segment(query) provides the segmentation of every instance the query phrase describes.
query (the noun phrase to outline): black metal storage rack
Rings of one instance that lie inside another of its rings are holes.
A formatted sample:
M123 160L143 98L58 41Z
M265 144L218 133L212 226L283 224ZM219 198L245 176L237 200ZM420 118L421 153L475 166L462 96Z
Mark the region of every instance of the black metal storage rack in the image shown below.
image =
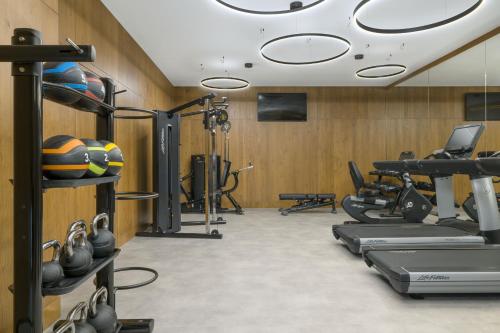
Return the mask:
M117 249L112 257L96 260L91 271L83 277L65 279L55 288L42 288L41 273L42 265L43 191L53 188L75 187L97 185L96 207L97 213L107 212L110 218L110 230L114 230L115 192L114 184L120 177L104 177L92 179L60 180L47 180L42 177L43 98L49 96L51 91L63 90L80 98L81 103L77 102L70 106L77 110L96 114L97 139L114 140L114 105L115 85L111 79L103 79L107 91L104 103L93 100L75 90L55 84L42 82L42 61L59 61L92 62L95 57L95 51L92 45L41 45L41 32L31 29L23 28L14 30L11 46L4 45L0 46L0 62L12 62L12 73L14 85L14 248L14 333L43 333L42 319L43 315L42 297L48 295L61 295L69 293L95 274L97 287L105 286L108 290L108 303L115 308L114 285L114 259L121 250ZM120 320L118 332L152 332L154 322L151 318L137 320Z

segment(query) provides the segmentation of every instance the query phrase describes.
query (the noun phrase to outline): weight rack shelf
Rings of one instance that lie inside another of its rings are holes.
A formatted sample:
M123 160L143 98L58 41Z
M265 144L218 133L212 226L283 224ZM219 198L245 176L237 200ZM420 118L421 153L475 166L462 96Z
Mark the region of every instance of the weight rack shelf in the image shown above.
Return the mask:
M106 177L91 178L71 179L58 179L54 180L44 179L42 183L43 188L47 189L52 188L75 188L85 186L97 185L101 184L112 183L117 182L120 178L120 176L110 176Z
M66 278L59 282L57 286L48 288L42 288L42 294L45 296L55 296L67 294L73 291L78 287L91 278L98 272L103 268L109 264L117 257L121 250L116 248L113 255L105 258L94 259L92 267L88 273L83 276L77 277L72 277Z
M50 188L76 187L91 185L96 185L96 214L107 213L109 217L109 229L112 233L114 229L115 197L115 183L120 177L110 177L70 180L47 180L42 178L43 102L44 98L79 111L88 112L96 114L96 140L114 141L115 84L111 78L101 78L107 91L103 102L97 101L76 90L60 85L42 81L43 62L93 62L95 58L95 48L91 45L42 45L42 35L39 31L28 28L16 28L12 37L10 45L0 45L0 62L12 62L11 73L13 78L14 154L14 186L13 231L14 251L13 259L14 267L14 289L13 325L15 333L43 333L43 295L59 295L71 292L91 277L96 276L96 288L106 287L108 294L107 304L115 309L114 260L120 251L116 249L112 256L104 259L97 259L91 271L83 277L62 280L60 287L50 288L42 288L43 240L44 190ZM151 333L154 325L153 319L127 319L120 321L118 332ZM62 103L58 98L62 94L69 103Z
M68 106L81 111L95 113L104 116L115 111L114 107L108 104L94 99L72 88L67 87L63 85L52 83L47 82L43 82L43 94L45 99L50 100L54 102ZM61 103L56 96L63 94L71 98L77 100L73 103L65 104Z

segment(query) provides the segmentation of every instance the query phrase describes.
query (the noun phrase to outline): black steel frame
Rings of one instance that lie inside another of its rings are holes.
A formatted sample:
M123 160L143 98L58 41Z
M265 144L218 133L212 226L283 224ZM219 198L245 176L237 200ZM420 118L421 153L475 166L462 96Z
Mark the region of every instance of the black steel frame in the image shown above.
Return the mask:
M151 227L145 231L137 232L135 236L142 237L185 238L221 239L222 235L217 232L211 233L180 233L182 226L198 226L205 225L204 221L181 222L180 186L180 125L181 117L207 113L203 110L187 114L180 114L184 110L196 105L202 105L216 97L211 93L206 96L194 100L167 111L151 110L122 106L116 107L116 111L124 111L132 113L142 113L146 115L134 115L116 114L114 118L127 120L148 119L153 119L153 192L121 192L115 196L116 200L153 200L153 219ZM226 223L219 220L210 222L214 225Z
M14 87L14 214L14 333L43 333L43 300L41 275L42 269L43 202L44 182L42 174L43 104L42 63L46 61L56 62L61 61L92 62L95 58L95 48L91 45L72 47L61 45L42 45L42 34L37 30L25 28L14 29L11 45L0 45L0 62L12 62L12 72ZM115 87L112 80L104 79L107 90L106 102L110 111L103 109L98 111L82 110L97 113L97 139L114 140L113 108ZM97 185L97 195L96 204L98 213L107 212L110 217L110 229L113 230L115 205L115 197L114 182L117 178L111 178L108 183ZM109 291L108 303L115 307L114 282L114 266L112 261L97 273L97 287L105 286ZM152 332L154 324L152 318L138 320L120 320L121 331ZM77 181L71 183L78 187Z

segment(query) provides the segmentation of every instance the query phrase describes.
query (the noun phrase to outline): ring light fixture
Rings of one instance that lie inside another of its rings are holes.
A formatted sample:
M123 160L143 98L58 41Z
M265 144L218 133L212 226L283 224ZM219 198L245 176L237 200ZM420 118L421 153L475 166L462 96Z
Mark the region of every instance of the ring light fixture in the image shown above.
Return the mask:
M201 85L206 88L218 90L237 90L247 88L250 84L248 81L240 78L230 77L209 77L201 81Z
M215 0L219 3L231 9L250 14L269 15L283 14L292 13L305 10L315 6L325 1L325 0L304 1L306 2L304 5L303 1L296 1L290 0L290 2L286 1L282 1L284 6L272 8L260 8L251 5L257 2L254 0ZM271 3L274 1L268 0L263 3Z
M350 51L351 43L346 39L339 36L335 35L320 33L300 33L298 34L292 34L279 37L271 40L267 42L260 48L260 52L263 57L268 60L276 63L290 65L304 65L317 64L327 62L341 57ZM295 61L282 59L266 54L266 50L278 43L283 42L289 42L295 39L301 39L305 38L316 38L333 41L342 44L346 49L340 51L342 52L319 59L311 59L307 61Z
M396 76L401 74L405 72L407 68L406 66L398 64L388 64L384 65L379 65L363 68L357 71L356 75L361 78L371 79L384 78ZM381 69L384 70L394 70L393 72L382 74L369 74L369 72L379 70Z
M386 28L378 27L361 22L360 17L359 19L360 14L367 5L376 1L381 1L379 0L362 0L356 7L353 13L353 17L356 23L361 29L372 32L376 33L389 34L408 33L432 29L438 27L443 26L458 20L466 16L471 13L479 7L485 0L475 0L473 4L461 12L455 15L445 19L431 23L418 26L411 27L397 28ZM418 2L419 0L413 0Z

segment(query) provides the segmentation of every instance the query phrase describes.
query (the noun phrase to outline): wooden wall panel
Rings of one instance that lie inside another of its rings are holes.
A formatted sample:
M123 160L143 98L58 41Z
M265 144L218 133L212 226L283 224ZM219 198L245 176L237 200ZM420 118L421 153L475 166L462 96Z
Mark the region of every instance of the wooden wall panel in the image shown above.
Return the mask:
M241 186L235 194L244 207L278 207L288 204L278 201L278 194L285 192L336 192L339 199L353 190L347 167L348 160L355 160L365 174L372 168L372 161L379 159L397 159L401 151L408 150L415 151L418 157L423 157L442 147L454 126L464 123L463 118L464 93L483 91L483 87L447 87L431 88L413 87L389 89L344 87L288 88L252 88L239 92L227 92L230 102L230 117L233 127L230 134L231 156L234 167L245 166L250 159L256 166L252 172L242 174ZM308 96L308 123L259 123L256 118L257 110L256 96L257 92L306 92ZM190 119L182 122L182 174L189 172L189 155L204 152L200 141L202 127L198 120ZM500 149L500 124L489 122L476 150ZM207 92L199 88L177 88L175 103L183 103ZM456 177L455 186L458 201L463 200L470 190L468 179L464 177ZM497 87L489 91L500 91Z
M119 96L119 103L140 107L167 109L173 104L173 87L137 44L98 0L5 0L0 13L0 44L9 44L13 29L17 27L29 27L41 30L45 44L64 44L67 36L78 43L96 45L97 59L95 63L81 63L83 67L102 76L113 78L121 89L128 89L127 93ZM12 187L9 181L13 174L12 157L12 80L10 74L10 64L0 63L0 166L2 173L0 180L0 219L2 226L0 237L0 332L12 332L12 298L6 287L12 283L12 231ZM118 190L152 190L151 155L152 135L151 120L139 121L120 121L116 126L116 142L122 147L126 160L123 177L118 186ZM75 219L83 218L88 221L95 215L95 187L49 190L44 195L44 240L63 238L68 224ZM51 102L44 102L44 138L59 134L67 134L79 137L95 138L95 115L78 112ZM118 243L122 244L131 238L139 227L139 223L151 220L151 203L119 203L116 224ZM44 321L47 325L60 315L60 303L57 297L44 298L46 308Z

